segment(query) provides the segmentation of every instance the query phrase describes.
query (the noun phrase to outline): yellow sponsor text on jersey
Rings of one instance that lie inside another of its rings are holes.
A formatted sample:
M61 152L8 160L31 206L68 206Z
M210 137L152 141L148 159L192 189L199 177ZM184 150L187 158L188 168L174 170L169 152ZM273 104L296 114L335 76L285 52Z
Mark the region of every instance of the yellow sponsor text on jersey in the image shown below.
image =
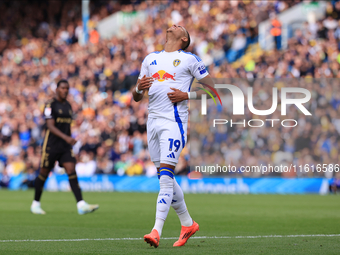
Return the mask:
M70 118L57 118L56 122L59 123L66 123L70 124L72 121L72 119Z

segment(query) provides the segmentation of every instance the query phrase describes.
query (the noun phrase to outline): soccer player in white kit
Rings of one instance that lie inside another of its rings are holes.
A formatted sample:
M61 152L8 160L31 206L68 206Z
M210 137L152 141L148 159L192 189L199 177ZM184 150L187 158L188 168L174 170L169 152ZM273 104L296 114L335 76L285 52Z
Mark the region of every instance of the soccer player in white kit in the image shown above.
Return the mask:
M195 77L202 83L213 85L213 81L200 58L193 54L183 51L190 45L190 35L184 27L174 25L167 30L165 49L159 52L154 52L146 56L142 64L141 71L133 95L135 101L140 101L143 97L145 91L148 90L149 100L149 112L147 126L148 145L151 159L157 168L158 175L160 186L160 191L157 200L155 224L150 234L144 235L144 240L152 246L158 247L163 226L169 212L170 206L175 210L180 220L182 227L179 240L175 242L173 246L183 246L194 233L199 230L199 226L191 217L186 206L183 193L174 176L174 170L181 152L187 141L188 104L187 106L187 99L200 99L204 91L190 92L191 85Z

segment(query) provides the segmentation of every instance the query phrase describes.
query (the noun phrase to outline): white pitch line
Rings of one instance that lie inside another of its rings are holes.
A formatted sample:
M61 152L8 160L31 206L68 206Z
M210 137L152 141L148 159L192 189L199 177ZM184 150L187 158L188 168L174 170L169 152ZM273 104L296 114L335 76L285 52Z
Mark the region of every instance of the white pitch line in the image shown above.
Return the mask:
M283 238L304 237L340 237L340 234L316 234L312 235L280 235L248 236L196 236L190 238L192 239L244 239L265 238ZM30 239L18 240L0 240L0 243L13 242L68 242L89 241L120 241L131 240L129 241L143 240L143 238L97 238L95 239L57 239L35 240ZM161 239L170 240L175 240L179 238L177 237L166 237Z

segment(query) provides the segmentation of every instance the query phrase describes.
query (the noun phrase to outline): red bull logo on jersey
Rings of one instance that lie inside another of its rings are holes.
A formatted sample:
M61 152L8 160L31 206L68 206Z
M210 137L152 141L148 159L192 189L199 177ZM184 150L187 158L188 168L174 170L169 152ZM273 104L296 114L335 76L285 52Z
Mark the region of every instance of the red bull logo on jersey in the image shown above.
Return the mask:
M158 81L162 82L166 80L170 80L170 79L174 81L175 81L175 73L172 75L167 72L163 70L161 70L155 73L151 76L154 80L158 80Z

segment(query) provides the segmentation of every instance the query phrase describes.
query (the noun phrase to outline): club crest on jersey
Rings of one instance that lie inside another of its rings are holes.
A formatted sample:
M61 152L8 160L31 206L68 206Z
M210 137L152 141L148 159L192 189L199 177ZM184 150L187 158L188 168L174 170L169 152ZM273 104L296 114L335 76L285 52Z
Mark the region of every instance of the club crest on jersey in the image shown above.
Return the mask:
M59 114L62 114L62 109L59 109Z
M178 59L175 59L173 62L174 67L176 67L182 62Z

